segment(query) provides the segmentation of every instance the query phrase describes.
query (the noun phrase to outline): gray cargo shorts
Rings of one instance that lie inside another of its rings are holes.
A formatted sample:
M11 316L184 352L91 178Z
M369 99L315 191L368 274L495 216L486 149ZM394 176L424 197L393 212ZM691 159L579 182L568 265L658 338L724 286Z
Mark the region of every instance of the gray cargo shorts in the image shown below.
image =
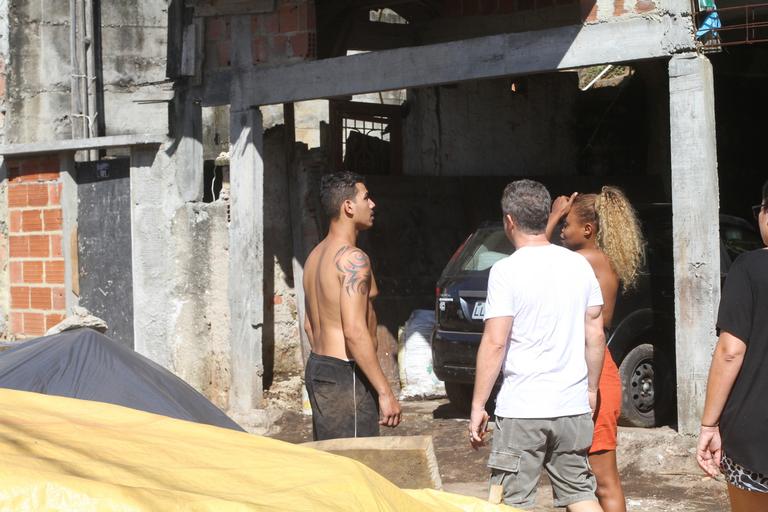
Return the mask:
M535 503L535 495L542 468L546 470L552 485L555 507L564 507L582 501L596 501L596 482L588 461L588 451L593 437L593 423L591 414L587 413L582 415L540 419L496 418L488 466L491 470L490 485L502 485L504 504L526 509L532 508Z

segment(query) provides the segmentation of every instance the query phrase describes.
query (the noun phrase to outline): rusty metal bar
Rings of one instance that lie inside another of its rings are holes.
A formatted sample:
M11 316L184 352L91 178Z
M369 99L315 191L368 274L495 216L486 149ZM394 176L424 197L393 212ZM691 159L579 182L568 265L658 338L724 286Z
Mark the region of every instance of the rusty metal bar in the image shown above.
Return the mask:
M768 16L768 3L756 4L721 8L707 11L697 11L696 16L697 24L703 20L713 12L722 13L738 12L743 10L744 14L744 22L740 23L724 25L718 28L711 28L705 31L711 35L717 35L717 42L714 46L719 47L768 42L768 33L764 36L759 32L768 30L768 21L759 21L757 17ZM744 30L743 40L731 41L722 41L719 37L720 33L729 34L727 33ZM757 12L761 9L765 10L762 12ZM722 16L720 20L722 22Z

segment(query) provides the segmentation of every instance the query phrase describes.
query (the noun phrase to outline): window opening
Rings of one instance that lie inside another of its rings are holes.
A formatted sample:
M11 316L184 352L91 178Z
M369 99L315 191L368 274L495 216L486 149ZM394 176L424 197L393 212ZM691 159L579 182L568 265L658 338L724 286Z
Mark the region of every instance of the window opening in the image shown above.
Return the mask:
M353 171L362 174L402 174L402 119L401 106L336 100L330 102L330 124L333 161L336 168Z

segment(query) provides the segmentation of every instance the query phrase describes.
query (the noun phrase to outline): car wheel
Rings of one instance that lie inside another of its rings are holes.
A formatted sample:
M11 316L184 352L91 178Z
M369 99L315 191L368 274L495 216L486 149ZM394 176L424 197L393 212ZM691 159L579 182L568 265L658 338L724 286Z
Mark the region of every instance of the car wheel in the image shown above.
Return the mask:
M663 353L650 344L641 344L634 348L625 356L620 365L619 372L622 384L622 407L619 423L626 426L630 426L648 428L662 425L666 420L674 402L671 367Z
M470 414L473 394L473 384L450 382L444 382L447 396L452 405L460 414ZM496 397L499 391L498 387L494 387L486 403L485 410L493 418L496 405Z

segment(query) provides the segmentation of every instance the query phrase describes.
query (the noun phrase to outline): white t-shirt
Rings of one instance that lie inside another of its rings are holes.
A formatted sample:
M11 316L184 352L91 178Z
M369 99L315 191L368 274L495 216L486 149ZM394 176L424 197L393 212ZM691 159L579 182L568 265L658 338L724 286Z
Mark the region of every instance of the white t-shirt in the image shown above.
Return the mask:
M547 418L576 415L590 412L587 389L587 369L585 353L585 318L587 307L604 304L599 284L589 263L582 255L552 244L541 246L526 246L494 264L490 272L487 299L485 307L485 320L496 317L512 316L513 320L503 367L503 383L496 402L496 416L516 418Z

